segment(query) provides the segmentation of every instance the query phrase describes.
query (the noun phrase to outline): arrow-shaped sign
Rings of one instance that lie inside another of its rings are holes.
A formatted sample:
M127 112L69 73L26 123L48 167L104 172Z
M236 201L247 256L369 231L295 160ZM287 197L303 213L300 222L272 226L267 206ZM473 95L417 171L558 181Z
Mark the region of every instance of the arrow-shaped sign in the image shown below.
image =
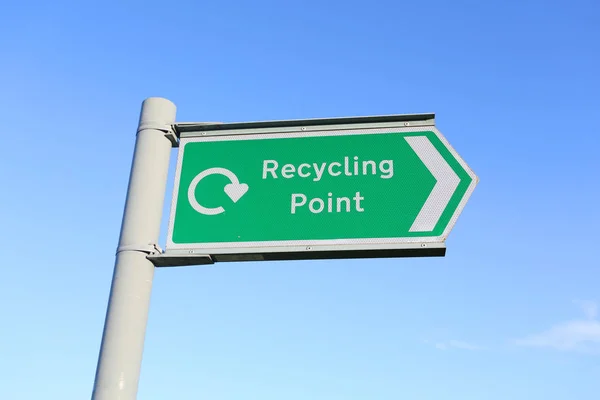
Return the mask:
M442 255L449 235L479 179L436 128L431 114L414 116L360 117L344 120L315 120L222 124L207 130L207 126L182 127L173 204L166 249L181 251L196 250L219 257L228 254L276 254L276 259L287 259L287 253L302 259L304 252L320 252L327 257L351 254L389 256L395 254L408 254ZM208 181L198 186L202 179L211 174L226 175L231 182ZM223 198L223 190L236 205L208 208L199 203L219 205ZM233 171L244 176L241 184ZM245 196L249 185L252 191L250 196Z
M437 150L426 136L412 136L405 139L436 180L436 183L416 218L409 231L412 232L429 232L433 230L437 224L441 216L460 183L460 179L450 166Z

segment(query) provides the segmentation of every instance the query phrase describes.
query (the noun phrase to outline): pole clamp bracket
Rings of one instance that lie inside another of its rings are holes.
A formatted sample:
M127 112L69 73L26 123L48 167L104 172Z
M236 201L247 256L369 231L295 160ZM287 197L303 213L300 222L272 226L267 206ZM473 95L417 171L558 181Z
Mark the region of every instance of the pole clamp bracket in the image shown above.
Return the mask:
M124 245L117 248L116 254L126 251L135 251L144 253L149 254L160 254L164 251L156 244L147 244L145 245Z
M137 133L147 129L159 130L159 131L163 132L165 137L171 141L173 147L178 147L178 138L173 125L164 123L157 121L145 121L138 126Z

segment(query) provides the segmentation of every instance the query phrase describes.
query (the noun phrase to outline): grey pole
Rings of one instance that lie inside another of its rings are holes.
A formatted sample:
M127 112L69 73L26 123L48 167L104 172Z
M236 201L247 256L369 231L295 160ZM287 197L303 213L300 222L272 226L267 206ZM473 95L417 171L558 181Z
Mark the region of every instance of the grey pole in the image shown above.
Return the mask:
M146 258L156 245L158 240L172 144L166 136L175 120L176 108L170 101L160 98L148 98L143 102L141 112L121 230L108 306L92 396L92 400L136 400L154 270L154 265Z

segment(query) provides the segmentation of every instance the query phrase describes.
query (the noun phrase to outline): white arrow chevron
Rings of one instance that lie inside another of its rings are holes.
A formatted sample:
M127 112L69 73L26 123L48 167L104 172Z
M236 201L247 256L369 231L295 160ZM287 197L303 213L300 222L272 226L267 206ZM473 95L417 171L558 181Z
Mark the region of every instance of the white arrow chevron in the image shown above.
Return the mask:
M426 136L405 137L405 139L436 180L436 182L431 192L412 225L409 232L429 232L434 229L460 182L460 178L458 176L429 140Z

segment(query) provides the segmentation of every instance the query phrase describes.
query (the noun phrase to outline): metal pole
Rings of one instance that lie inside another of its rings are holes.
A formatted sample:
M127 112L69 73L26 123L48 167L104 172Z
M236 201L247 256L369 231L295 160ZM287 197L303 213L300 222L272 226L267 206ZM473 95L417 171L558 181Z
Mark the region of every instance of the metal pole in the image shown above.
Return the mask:
M146 257L158 242L172 143L165 135L175 121L176 107L170 101L160 98L148 98L143 102L141 112L121 230L108 306L92 396L92 400L136 400L154 270L154 266Z

